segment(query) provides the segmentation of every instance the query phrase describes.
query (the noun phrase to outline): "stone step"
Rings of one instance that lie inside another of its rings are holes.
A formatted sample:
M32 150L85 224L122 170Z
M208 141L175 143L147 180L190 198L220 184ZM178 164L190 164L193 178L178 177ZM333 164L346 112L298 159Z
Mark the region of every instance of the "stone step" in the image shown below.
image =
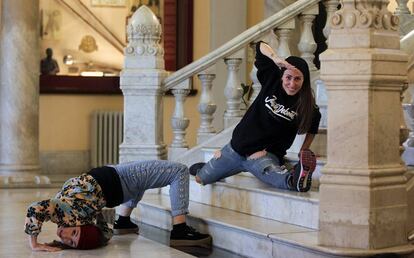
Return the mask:
M319 209L319 193L316 191L311 191L304 193L295 192L284 190L276 189L265 184L253 177L247 176L235 176L226 178L224 182L218 182L214 184L203 186L198 184L192 176L190 178L190 200L199 203L227 209L278 221L289 223L314 229L318 229ZM169 195L169 188L167 187L160 190L164 195Z
M262 257L305 257L309 258L324 257L368 257L376 254L389 253L405 253L413 249L410 245L401 247L368 251L360 249L333 248L318 246L318 232L317 230L285 223L229 210L205 205L195 202L190 202L189 209L190 213L187 217L187 223L203 232L208 232L213 238L213 245L226 250L243 256L259 258ZM160 228L167 230L172 230L171 220L170 201L168 196L160 194L146 194L139 204L139 208L135 209L131 217L134 220Z
M298 234L316 234L315 230L278 222L232 211L201 204L194 202L190 202L190 214L188 217L188 223L202 232L207 232L213 236L213 245L220 248L245 256L252 257L278 257L273 255L273 244L272 240L276 238L280 235L286 240L286 248L290 248L288 237L294 238ZM131 217L136 220L150 225L169 230L172 228L170 210L170 201L168 196L157 194L146 194L143 199L139 204L139 209L135 209ZM300 257L298 256L282 256L285 257ZM309 239L309 241L315 241L315 239Z

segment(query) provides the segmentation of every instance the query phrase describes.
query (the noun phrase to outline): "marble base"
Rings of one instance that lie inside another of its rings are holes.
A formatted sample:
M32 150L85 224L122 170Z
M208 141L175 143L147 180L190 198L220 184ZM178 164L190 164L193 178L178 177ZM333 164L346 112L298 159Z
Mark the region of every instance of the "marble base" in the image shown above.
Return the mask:
M133 145L124 143L120 145L119 159L121 164L122 163L139 160L167 159L167 150L165 144L155 145Z
M191 165L197 162L203 161L205 159L204 155L203 148L207 148L214 147L214 148L221 147L228 143L230 141L232 133L236 125L233 125L232 127L224 129L224 130L202 143L192 148L188 151L178 158L175 160L177 161L187 165Z
M200 144L208 140L209 139L210 139L216 135L216 133L198 133L197 136L197 144Z
M175 160L187 151L188 151L188 148L173 148L169 147L168 150L168 160Z
M233 126L239 123L241 119L241 117L228 117L224 116L224 128L228 128Z
M49 175L59 175L57 174L68 175L79 175L86 172L91 168L90 159L90 152L87 150L75 150L73 151L44 151L40 152L40 159L41 173Z
M47 176L43 175L37 175L33 173L18 172L10 173L1 173L0 171L0 188L14 188L43 187L50 185L51 183L50 179Z

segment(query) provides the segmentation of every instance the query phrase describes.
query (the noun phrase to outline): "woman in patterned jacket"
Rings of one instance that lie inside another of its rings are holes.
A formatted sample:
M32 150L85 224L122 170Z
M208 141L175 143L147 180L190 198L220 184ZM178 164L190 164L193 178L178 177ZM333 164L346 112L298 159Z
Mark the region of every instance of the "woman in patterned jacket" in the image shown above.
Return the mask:
M54 198L32 203L28 209L25 224L25 231L29 236L29 244L33 251L57 251L61 248L47 244L37 243L37 239L43 223L50 220L58 225L57 234L64 245L78 249L91 249L106 245L112 236L113 232L107 225L103 218L102 211L104 207L114 207L122 204L119 210L119 216L114 225L114 233L118 234L131 233L138 233L138 226L130 221L130 214L140 201L146 189L158 188L170 185L170 192L171 212L173 219L173 228L170 235L170 246L210 245L212 240L208 234L201 234L186 224L186 215L188 211L189 197L189 179L188 168L183 164L160 160L140 161L116 165L110 165L93 169L87 173L66 181L61 190Z

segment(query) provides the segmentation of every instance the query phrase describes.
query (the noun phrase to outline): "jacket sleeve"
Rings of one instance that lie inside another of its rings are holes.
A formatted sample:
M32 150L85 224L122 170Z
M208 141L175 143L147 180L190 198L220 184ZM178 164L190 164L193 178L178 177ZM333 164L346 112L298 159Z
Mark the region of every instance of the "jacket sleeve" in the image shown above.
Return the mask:
M316 104L313 110L312 118L312 122L310 127L308 131L309 134L316 134L318 133L319 125L321 118L321 114L317 105Z
M260 44L263 43L267 44L263 41L259 41L256 45L256 49L255 66L257 69L257 77L263 88L264 87L268 85L269 85L268 80L281 77L281 71L279 67L275 64L273 60L263 54L260 49Z
M41 232L42 223L52 219L51 218L56 215L55 207L56 207L55 203L56 199L50 199L48 200L44 200L39 202L35 202L31 204L28 208L26 216L25 225L25 233L36 236Z
M104 218L102 213L98 213L96 219L96 226L101 230L103 238L103 243L104 245L111 239L113 235L113 231L108 225Z

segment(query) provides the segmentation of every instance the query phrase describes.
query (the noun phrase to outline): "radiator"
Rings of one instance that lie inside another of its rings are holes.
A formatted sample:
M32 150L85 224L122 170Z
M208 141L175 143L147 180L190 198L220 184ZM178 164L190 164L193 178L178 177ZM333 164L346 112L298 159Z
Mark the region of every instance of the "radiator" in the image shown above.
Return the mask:
M117 164L119 160L119 146L122 142L123 136L123 112L111 111L94 111L91 116L91 167L97 167L109 164Z

